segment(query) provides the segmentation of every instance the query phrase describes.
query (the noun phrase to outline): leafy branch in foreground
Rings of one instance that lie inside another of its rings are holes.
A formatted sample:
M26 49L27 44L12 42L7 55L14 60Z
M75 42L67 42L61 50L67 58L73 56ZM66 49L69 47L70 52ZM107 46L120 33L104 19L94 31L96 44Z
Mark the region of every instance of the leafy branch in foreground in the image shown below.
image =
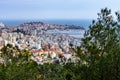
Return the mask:
M120 41L119 32L120 34L119 27L120 29L119 21L117 21L114 20L112 15L111 14L111 10L106 8L103 9L102 8L100 13L98 13L98 17L97 20L93 20L92 24L90 25L88 30L86 31L83 40L82 38L82 43L81 47L76 48L76 53L79 54L80 59L86 63L87 64L83 64L85 68L86 65L86 69L83 70L86 70L82 73L84 74L83 77L85 80L118 80L120 79L120 55ZM119 20L119 14L117 14L118 20ZM86 79L85 76L88 76ZM87 73L84 72L88 71L87 72ZM82 50L84 51L81 51ZM87 74L88 73L90 74Z

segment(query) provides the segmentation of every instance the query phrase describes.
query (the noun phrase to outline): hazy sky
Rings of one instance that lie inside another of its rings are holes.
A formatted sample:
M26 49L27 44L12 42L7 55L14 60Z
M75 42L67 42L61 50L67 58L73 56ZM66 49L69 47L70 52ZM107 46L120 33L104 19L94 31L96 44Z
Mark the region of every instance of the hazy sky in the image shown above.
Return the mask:
M0 0L0 19L92 19L97 17L97 13L101 10L99 9L107 7L111 9L112 9L113 12L119 10L120 10L120 0Z

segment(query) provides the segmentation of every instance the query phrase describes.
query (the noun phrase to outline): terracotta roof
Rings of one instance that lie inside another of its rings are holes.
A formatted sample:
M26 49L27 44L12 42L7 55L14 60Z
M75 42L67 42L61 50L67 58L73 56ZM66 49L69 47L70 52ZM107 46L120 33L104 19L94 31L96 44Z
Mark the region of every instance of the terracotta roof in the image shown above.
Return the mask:
M5 46L2 44L0 44L0 47Z
M32 53L43 52L43 50L41 49L37 50L31 50Z

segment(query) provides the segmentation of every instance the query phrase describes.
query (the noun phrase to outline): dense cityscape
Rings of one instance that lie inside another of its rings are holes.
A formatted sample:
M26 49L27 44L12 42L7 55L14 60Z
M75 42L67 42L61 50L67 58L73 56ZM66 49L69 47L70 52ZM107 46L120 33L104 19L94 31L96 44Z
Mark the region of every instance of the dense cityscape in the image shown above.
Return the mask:
M1 23L0 26L0 79L3 80L120 80L120 47L120 35L119 37L120 31L120 13L116 12L117 21L112 17L110 9L104 8L105 9L101 9L101 11L98 16L97 20L93 20L91 25L90 25L88 30L85 31L85 29L79 26L71 25L46 24L42 22L36 22L24 23L20 25L11 27L8 27Z
M12 44L13 47L18 46L18 48L22 50L25 49L31 52L33 56L31 58L39 64L49 63L53 63L53 62L57 61L62 63L63 59L64 58L66 59L66 63L69 59L70 60L75 63L77 60L75 53L70 50L71 46L72 47L76 48L74 47L80 46L80 42L85 30L81 27L80 26L68 25L63 25L51 24L47 24L40 22L32 22L28 23L25 23L15 27L5 27L5 25L1 23L0 26L1 37L0 38L0 47L1 49L4 45L11 44ZM48 59L49 55L52 59L50 60ZM60 56L64 57L63 58L61 60ZM78 32L75 34L76 30ZM77 35L79 36L76 36Z
M120 80L120 0L0 0L0 80Z

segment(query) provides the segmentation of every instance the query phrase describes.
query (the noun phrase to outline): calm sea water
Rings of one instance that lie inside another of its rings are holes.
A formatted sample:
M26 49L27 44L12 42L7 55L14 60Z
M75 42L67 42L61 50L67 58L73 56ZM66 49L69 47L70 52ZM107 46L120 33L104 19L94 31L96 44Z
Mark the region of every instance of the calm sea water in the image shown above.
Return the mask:
M88 28L92 21L93 20L0 20L0 22L4 23L5 25L9 27L10 26L15 26L19 25L23 23L30 22L42 22L50 24L57 24L70 25L77 25L85 28L86 30Z

